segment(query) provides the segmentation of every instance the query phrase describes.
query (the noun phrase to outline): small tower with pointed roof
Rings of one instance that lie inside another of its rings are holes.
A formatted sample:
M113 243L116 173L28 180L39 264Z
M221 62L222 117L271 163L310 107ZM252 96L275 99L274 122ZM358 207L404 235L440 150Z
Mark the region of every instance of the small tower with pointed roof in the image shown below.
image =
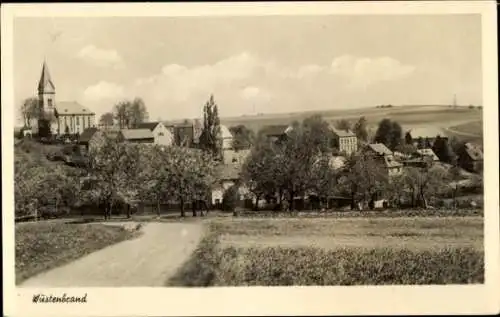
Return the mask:
M40 80L38 86L38 97L40 114L39 121L39 134L47 134L47 129L50 129L50 132L54 133L57 128L57 123L54 119L57 115L55 103L55 86L52 81L46 62L44 61L41 74ZM54 126L54 120L56 123Z

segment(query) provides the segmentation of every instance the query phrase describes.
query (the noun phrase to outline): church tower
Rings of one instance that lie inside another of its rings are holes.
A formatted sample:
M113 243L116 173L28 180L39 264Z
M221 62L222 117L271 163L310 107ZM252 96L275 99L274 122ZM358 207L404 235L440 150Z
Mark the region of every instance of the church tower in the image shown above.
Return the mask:
M48 136L49 134L58 133L59 131L56 132L57 126L57 119L56 121L57 113L55 107L55 87L50 76L46 62L44 61L41 75L40 80L38 86L38 98L40 114L38 122L39 134L41 136Z

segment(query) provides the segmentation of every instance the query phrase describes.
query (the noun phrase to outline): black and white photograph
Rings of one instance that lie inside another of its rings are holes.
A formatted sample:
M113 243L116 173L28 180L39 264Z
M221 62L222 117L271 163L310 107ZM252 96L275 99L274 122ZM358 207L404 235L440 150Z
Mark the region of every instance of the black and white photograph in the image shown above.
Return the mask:
M498 252L487 255L485 250L498 248L498 240L485 247L487 232L498 239L498 231L486 230L488 218L498 222L498 133L484 127L497 128L498 99L484 96L488 84L497 95L497 78L496 57L485 54L484 17L469 3L471 13L429 14L422 13L388 14L321 13L315 14L219 14L168 15L168 4L163 4L166 15L134 14L132 5L127 14L63 14L58 10L20 15L10 13L9 28L9 68L4 70L4 44L2 52L2 81L2 117L3 169L10 168L10 204L3 222L12 232L12 286L26 294L26 302L48 312L50 303L81 305L97 300L91 292L77 289L178 289L188 291L266 287L295 287L452 286L487 287L487 261L499 266ZM43 292L54 287L62 292Z

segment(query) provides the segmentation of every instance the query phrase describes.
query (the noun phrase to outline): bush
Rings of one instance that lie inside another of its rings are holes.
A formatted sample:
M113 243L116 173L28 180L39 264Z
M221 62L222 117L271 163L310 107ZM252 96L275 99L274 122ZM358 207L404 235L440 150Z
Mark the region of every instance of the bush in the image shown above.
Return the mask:
M238 187L235 185L233 185L224 192L222 206L224 211L235 211L239 201L239 196Z
M285 247L251 248L217 247L217 237L211 236L203 241L186 266L166 283L172 286L277 286L304 285L376 285L407 284L451 284L484 283L484 256L482 252L471 248L451 248L436 250L413 250L405 249L397 250L385 248L375 249L349 249L327 250L316 248L291 248Z

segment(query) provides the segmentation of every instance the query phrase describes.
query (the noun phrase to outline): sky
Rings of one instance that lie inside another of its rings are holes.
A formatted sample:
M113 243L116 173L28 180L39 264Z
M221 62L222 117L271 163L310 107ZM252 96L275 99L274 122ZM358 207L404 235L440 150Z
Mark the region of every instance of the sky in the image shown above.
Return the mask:
M14 22L14 102L19 106L24 99L35 95L43 61L47 62L56 90L56 101L77 101L95 112L97 116L112 109L117 102L138 97L144 100L151 119L163 120L201 117L204 102L213 94L222 117L268 113L284 113L300 111L370 107L381 104L451 104L455 94L458 104L482 104L481 25L480 15L327 15L317 16L177 17L16 18Z

